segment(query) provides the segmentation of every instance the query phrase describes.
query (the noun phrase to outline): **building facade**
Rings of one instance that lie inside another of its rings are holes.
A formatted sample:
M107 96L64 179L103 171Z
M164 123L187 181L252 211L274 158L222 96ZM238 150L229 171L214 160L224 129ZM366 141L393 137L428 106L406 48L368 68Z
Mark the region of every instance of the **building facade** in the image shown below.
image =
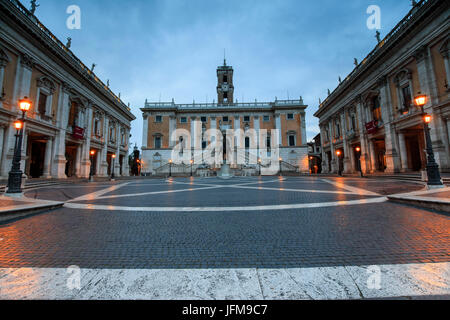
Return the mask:
M144 123L143 134L142 159L142 174L155 174L157 170L175 159L180 151L184 156L180 163L187 164L192 163L196 167L203 165L206 158L214 159L208 163L211 169L219 169L226 160L233 168L240 168L257 164L258 160L262 162L281 162L290 167L297 167L300 172L308 172L308 156L306 134L305 109L307 108L302 99L296 100L278 100L268 103L237 103L234 99L233 68L225 63L217 68L217 103L195 104L177 104L173 101L168 103L155 103L147 102L142 110ZM220 156L209 146L217 141L221 142ZM266 155L271 153L276 147L278 158L270 160L264 159Z
M0 0L0 174L0 179L6 179L11 168L16 134L12 124L21 114L18 105L18 100L28 97L32 102L32 108L26 115L22 153L22 169L28 178L51 178L64 179L68 177L76 177L85 178L89 176L91 161L90 151L96 151L92 158L95 175L107 177L112 171L112 155L117 155L114 167L115 175L129 175L128 162L128 149L130 130L130 122L135 119L129 108L105 84L70 51L70 42L64 45L30 12L16 0Z
M319 133L312 141L308 143L309 160L310 168L310 173L313 174L318 174L322 173L322 151L321 138Z
M389 173L411 172L424 170L426 166L426 150L422 112L414 105L414 97L420 94L426 94L429 99L424 112L432 115L431 130L431 137L436 160L443 172L450 172L450 96L449 23L450 3L446 1L425 0L417 3L407 15L384 39L380 39L375 49L359 64L347 78L342 81L320 106L315 116L319 118L322 144L322 165L324 173L355 173L360 170L364 173L373 173L380 172Z

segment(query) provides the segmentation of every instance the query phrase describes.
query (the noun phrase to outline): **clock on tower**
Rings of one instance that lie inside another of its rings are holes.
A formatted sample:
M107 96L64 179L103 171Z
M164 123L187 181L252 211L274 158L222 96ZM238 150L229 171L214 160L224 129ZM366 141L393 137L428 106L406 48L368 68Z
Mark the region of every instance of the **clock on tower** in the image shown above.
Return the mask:
M231 66L227 66L225 59L223 66L219 66L217 69L218 85L217 84L218 104L221 105L229 105L234 104L234 97L233 99L234 94L233 77L233 69Z

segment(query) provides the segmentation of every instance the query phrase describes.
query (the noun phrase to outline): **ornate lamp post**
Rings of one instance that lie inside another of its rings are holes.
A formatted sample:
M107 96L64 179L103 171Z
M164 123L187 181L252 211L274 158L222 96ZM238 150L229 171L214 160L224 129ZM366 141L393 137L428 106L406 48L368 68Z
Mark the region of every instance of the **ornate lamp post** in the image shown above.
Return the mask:
M95 150L91 150L90 153L90 169L89 178L89 182L93 182L94 169L93 162L94 164L94 160Z
M425 114L424 107L427 103L427 96L419 93L419 95L415 97L414 101L416 106L420 107L423 117L423 122L425 134L426 141L427 161L427 165L428 187L444 187L441 178L438 165L435 160L432 144L429 125L432 119L431 115Z
M355 149L356 153L357 153L357 157L360 175L362 177L364 177L363 170L362 172L361 157L361 147L357 146Z
M22 177L23 173L20 168L20 165L22 148L23 132L26 112L30 110L32 102L27 97L23 97L25 98L19 101L19 107L22 112L22 118L14 123L14 125L17 131L14 152L11 171L9 173L8 183L7 194L18 194L22 193L21 185L22 183Z
M259 174L260 177L261 175L261 166L262 160L260 159L258 159Z
M190 175L192 178L193 174L193 162L195 161L191 160L190 161Z
M115 166L115 160L116 156L114 153L112 156L112 167L111 172L112 170L111 175L111 181L114 181L115 177L115 169L114 164Z
M172 164L173 162L170 158L169 163L169 177L173 176L172 175Z

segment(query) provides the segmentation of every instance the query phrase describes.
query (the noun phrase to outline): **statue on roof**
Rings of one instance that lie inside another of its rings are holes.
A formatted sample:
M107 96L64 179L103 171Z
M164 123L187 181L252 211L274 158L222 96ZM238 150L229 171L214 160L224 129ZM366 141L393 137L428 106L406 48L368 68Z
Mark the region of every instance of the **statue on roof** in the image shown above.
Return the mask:
M375 36L379 44L381 41L381 35L379 31L377 30L376 32L376 36Z
M31 5L30 12L34 15L35 12L37 8L38 7L41 5L37 4L36 3L37 0L32 0L30 1Z
M71 42L72 40L70 36L69 38L68 36L66 46L68 50L71 46Z

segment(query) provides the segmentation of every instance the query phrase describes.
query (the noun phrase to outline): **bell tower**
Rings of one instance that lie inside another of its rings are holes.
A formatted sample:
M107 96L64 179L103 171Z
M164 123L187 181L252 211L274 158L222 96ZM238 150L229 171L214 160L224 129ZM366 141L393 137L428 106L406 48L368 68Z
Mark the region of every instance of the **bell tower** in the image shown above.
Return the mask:
M227 66L225 58L223 66L219 66L217 69L218 85L217 84L218 104L221 105L230 105L234 104L234 96L233 73L233 69L231 66Z

